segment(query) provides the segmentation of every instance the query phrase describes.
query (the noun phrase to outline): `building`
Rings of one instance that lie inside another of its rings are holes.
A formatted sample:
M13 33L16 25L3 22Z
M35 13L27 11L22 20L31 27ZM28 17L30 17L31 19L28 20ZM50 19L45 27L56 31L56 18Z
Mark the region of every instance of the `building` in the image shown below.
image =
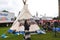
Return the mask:
M53 18L51 17L44 17L44 16L40 19L43 20L53 20Z
M6 24L13 23L15 19L13 18L15 18L15 14L11 12L6 12L0 11L0 26L2 24Z

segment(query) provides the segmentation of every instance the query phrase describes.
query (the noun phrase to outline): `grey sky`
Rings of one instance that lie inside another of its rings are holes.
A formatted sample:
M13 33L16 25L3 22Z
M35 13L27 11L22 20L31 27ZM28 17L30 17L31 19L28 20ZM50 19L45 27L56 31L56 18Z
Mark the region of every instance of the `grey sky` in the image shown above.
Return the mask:
M39 18L41 14L42 15L46 14L46 16L53 17L59 16L58 15L58 0L28 0L28 2L27 2L29 5L28 4L29 10L33 16L34 15L36 14L36 10L39 14ZM15 14L17 17L19 10L20 12L23 7L23 3L22 0L0 0L0 11L3 10L7 10L15 13Z

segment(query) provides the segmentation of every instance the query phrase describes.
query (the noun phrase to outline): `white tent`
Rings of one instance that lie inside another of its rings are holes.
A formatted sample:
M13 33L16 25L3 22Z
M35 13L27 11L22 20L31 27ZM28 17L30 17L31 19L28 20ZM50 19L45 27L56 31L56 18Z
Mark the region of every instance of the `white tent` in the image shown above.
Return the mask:
M15 21L10 29L13 30L20 31L24 31L24 26L21 26L19 27L20 22L19 24L18 20L27 19L32 19L33 18L28 9L28 5L26 5L28 4L24 5L23 9L20 14L17 18L16 21ZM31 25L30 30L31 31L36 31L40 29L37 24L33 24L35 25ZM22 22L24 22L23 20Z
M28 9L28 4L25 4L21 12L20 13L20 14L15 21L10 29L11 30L16 30L16 32L23 31L24 31L24 26L22 26L24 25L20 26L19 27L20 23L24 23L24 19L29 19L31 20L30 22L34 21L35 23L36 24L34 24L30 26L30 31L29 29L30 32L40 30L39 26L37 25L35 21L30 19L33 19L33 18ZM21 22L18 21L19 19L20 21Z

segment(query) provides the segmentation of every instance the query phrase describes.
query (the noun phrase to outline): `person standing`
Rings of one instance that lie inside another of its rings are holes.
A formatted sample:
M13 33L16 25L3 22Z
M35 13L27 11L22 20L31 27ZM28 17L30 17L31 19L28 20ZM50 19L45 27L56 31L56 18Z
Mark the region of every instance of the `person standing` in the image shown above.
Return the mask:
M24 32L25 32L24 36L24 40L31 40L30 35L29 28L30 26L29 21L28 23L26 19L24 23L24 29L25 27Z

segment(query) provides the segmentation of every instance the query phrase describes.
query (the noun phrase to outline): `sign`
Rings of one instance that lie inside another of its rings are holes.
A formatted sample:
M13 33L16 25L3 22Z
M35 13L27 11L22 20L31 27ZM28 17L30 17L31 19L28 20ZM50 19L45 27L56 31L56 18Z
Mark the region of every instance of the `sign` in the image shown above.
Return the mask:
M0 16L8 16L8 14L6 14L0 13Z

